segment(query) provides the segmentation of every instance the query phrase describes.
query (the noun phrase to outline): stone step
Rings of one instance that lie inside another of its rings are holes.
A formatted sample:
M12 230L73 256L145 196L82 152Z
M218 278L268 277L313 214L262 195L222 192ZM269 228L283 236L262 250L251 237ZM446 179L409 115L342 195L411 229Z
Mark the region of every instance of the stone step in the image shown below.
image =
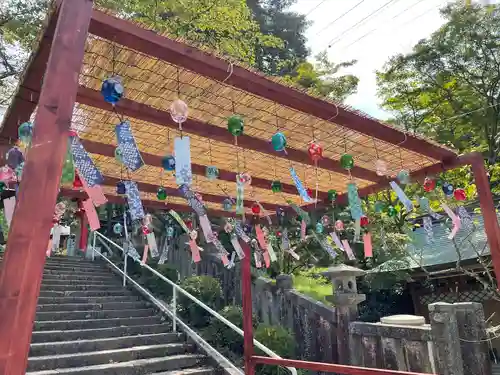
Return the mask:
M44 275L42 281L45 282L52 282L63 283L67 280L76 281L82 280L81 281L93 280L91 281L100 281L109 282L118 278L111 273L109 273L106 275L94 275L90 276L86 274L82 275L83 274L77 274L73 273L71 274L52 274Z
M27 371L37 371L79 367L86 366L92 366L111 363L112 362L124 362L134 360L162 357L187 353L193 350L193 345L182 343L170 343L172 344L148 345L120 349L106 350L92 352L51 355L49 356L29 357Z
M109 350L148 345L156 345L182 342L183 335L178 333L158 333L156 334L142 335L115 337L73 341L68 341L44 343L39 343L31 344L29 356L32 357L77 353Z
M174 355L166 357L142 359L116 363L112 363L76 368L72 368L29 372L25 373L28 375L143 375L162 371L177 370L197 366L206 362L205 356L196 354L184 354L180 355Z
M105 328L124 326L145 325L158 324L162 323L164 318L157 316L153 316L149 317L116 318L106 319L99 319L77 320L46 321L35 321L34 328L38 331L57 330L80 329Z
M51 269L66 269L71 270L69 269L77 270L81 269L98 270L107 270L107 269L103 264L99 263L86 263L82 262L76 263L51 263L47 262L44 266L44 270Z
M167 333L172 331L170 322L165 322L159 324L124 326L116 326L103 328L81 329L57 330L34 331L32 337L32 343L41 343L63 341L96 339L118 337L138 335L144 335L158 333Z
M125 296L132 295L132 292L127 289L121 288L110 288L107 290L101 290L97 291L93 290L89 291L68 290L62 291L51 291L41 290L39 296L42 297L95 297L118 296Z
M51 275L75 275L91 277L96 276L112 276L113 274L103 269L92 270L82 269L73 270L69 269L44 269L43 273L44 277Z
M207 367L196 367L194 368L190 368L186 369L169 371L161 372L157 372L149 374L150 375L210 375L215 374L215 370L213 368Z
M120 296L105 296L85 297L79 296L57 297L38 297L38 304L69 304L73 303L82 304L80 303L89 304L100 304L108 302L133 302L142 301L141 297L134 295L124 295Z
M55 278L47 277L42 280L41 285L56 285L54 284L61 285L83 285L81 284L88 285L102 285L117 284L122 285L122 279L115 277L111 277L108 279L101 279L87 278L83 280L63 280Z
M49 304L39 304L37 307L37 312L46 312L53 311L57 312L70 311L90 311L113 310L120 310L137 309L146 308L151 306L151 304L147 302L136 301L128 302L108 302L104 299L103 303L69 303L63 304L59 303Z
M36 315L36 321L47 321L70 320L102 319L118 318L141 317L149 317L155 315L155 311L150 308L145 308L141 309L108 310L92 311L60 311L38 312Z
M109 290L110 288L114 289L123 287L119 280L115 280L109 283L97 284L89 284L89 281L82 282L81 284L66 285L63 283L42 283L40 291L64 291L68 290L77 291L88 291L86 290L94 291Z

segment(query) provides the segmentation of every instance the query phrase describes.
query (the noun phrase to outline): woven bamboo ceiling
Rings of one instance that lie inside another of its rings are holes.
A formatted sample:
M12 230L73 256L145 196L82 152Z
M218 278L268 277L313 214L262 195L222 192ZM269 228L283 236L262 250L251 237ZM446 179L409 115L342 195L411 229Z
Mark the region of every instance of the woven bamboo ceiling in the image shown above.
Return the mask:
M183 125L183 135L191 137L191 155L194 177L193 188L201 194L209 209L220 210L221 203L228 195L234 197L236 190L235 173L246 171L253 177L252 188L246 191L246 206L248 210L254 201L259 201L266 209L273 210L289 201L303 205L290 176L290 166L294 167L305 185L314 190L318 186L320 199L325 200L329 189L344 193L351 177L361 189L382 185L404 168L415 173L455 155L452 151L379 122L351 109L313 97L277 81L216 56L144 29L139 26L95 10L90 27L79 82L79 89L72 124L95 163L105 177L105 193L111 196L115 194L114 184L121 178L130 178L137 181L146 201L156 201L155 190L160 186L166 187L170 196L168 204L186 205L178 195L174 176L161 168L161 157L173 152L173 138L179 135L178 125L172 121L169 112L170 103L179 97L189 105L189 118ZM41 64L37 61L49 50L52 30L49 24L37 52L28 67L16 98L3 124L2 135L4 139L12 135L18 121L14 116L22 101L35 105L40 91L34 81ZM113 157L116 141L114 129L121 117L128 119L146 165L135 173L127 173ZM103 100L100 91L103 80L112 75L121 75L125 89L124 97L114 108ZM234 114L242 115L245 123L244 135L238 138L238 146L227 128L227 118ZM316 168L308 156L307 149L313 138L323 146L324 156ZM270 138L278 131L285 133L288 142L287 153L273 151ZM354 155L355 167L349 172L341 168L339 160L343 153ZM205 176L206 165L214 165L220 169L220 179L211 182ZM374 162L379 159L384 160L388 167L387 176L377 176ZM283 182L283 193L273 193L270 186L273 179Z

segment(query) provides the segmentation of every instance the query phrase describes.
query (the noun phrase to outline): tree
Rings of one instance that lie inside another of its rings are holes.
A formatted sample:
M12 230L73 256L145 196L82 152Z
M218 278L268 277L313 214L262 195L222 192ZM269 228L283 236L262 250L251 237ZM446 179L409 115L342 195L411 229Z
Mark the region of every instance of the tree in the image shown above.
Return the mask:
M383 101L383 106L394 114L399 124L409 131L426 135L461 152L476 150L482 151L489 163L493 164L497 160L500 149L497 140L499 132L500 112L500 7L473 6L465 7L460 0L454 4L450 4L440 12L448 21L430 37L419 42L410 54L393 56L378 75L379 94Z

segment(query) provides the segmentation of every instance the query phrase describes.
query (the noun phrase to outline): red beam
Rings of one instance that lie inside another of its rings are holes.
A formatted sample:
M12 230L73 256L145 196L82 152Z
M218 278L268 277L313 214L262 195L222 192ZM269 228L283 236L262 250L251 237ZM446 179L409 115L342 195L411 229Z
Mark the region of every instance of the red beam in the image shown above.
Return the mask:
M261 75L236 65L232 65L232 74L228 77L228 62L182 43L164 37L142 28L125 20L119 19L96 10L93 14L90 30L91 33L168 62L185 68L189 70L248 92L302 112L311 114L319 118L336 123L350 129L419 153L438 160L442 160L455 155L453 152L422 139L412 135L406 135L400 130L383 124L378 121L355 112L332 104L270 80Z
M85 139L81 139L81 141L88 153L104 155L102 156L114 157L115 146ZM146 164L158 167L162 167L162 162L161 164L162 157L157 155L146 153L141 151L142 158ZM262 178L252 176L252 186L264 189L270 190L272 181ZM225 181L232 182L236 182L236 173L228 170L219 169L219 179ZM198 164L192 163L192 169L193 173L201 176L205 176L205 170L206 166ZM290 194L297 195L298 193L295 185L284 183L282 181L283 192ZM327 198L328 193L320 190L317 195L321 198Z
M124 116L134 118L173 129L178 129L178 124L174 122L168 112L156 109L147 105L123 98L116 105L118 112ZM253 150L276 157L294 161L305 164L314 165L307 152L287 147L287 154L277 152L273 150L270 142L262 139L244 134L238 137L238 145L247 149ZM228 144L234 145L234 137L224 128L193 119L188 118L182 125L185 132L208 138ZM111 105L103 100L100 92L81 85L78 91L77 101L82 104L110 111L112 110ZM351 174L355 177L371 181L380 181L383 179L373 171L360 167L355 167L351 169ZM349 173L341 166L339 161L325 158L318 163L321 168L345 175Z
M67 144L67 139L78 87L78 78L83 58L87 32L91 17L93 4L91 0L64 0L61 5L49 58L43 82L39 105L35 120L36 125L31 148L24 167L23 180L19 188L17 204L11 225L0 276L0 374L17 375L25 374L38 296L41 282L52 221Z
M178 212L193 212L191 208L187 205L163 202L151 200L141 200L144 207L153 209L162 210L168 210L172 209ZM87 199L88 195L84 192L66 188L62 188L59 195L70 198ZM209 215L216 216L230 217L234 217L234 213L221 210L209 209L207 211ZM126 204L126 199L122 197L114 195L109 194L105 194L106 198L107 198L109 203L120 204Z
M222 204L223 201L229 197L223 195L219 195L204 193L201 190L202 197L204 201L218 203ZM157 189L161 186L142 182L137 182L138 187L140 191L144 192L155 193L156 195ZM103 185L111 186L115 186L121 180L114 177L108 176L104 176L104 181ZM163 187L166 191L168 195L173 196L182 197L182 195L178 189L170 187ZM264 208L275 211L278 207L282 207L282 205L272 203L264 202L260 202ZM244 200L244 206L251 208L255 202L251 200Z
M393 370L342 365L298 360L272 358L260 356L253 356L252 359L257 364L277 365L310 370L320 372L334 373L350 375L429 375L422 373L410 372Z

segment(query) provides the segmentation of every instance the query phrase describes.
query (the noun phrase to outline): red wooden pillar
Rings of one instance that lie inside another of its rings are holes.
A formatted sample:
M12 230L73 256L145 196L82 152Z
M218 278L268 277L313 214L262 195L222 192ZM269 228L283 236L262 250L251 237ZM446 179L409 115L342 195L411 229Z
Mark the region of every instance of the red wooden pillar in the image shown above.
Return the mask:
M23 375L25 372L36 307L45 260L45 253L49 237L67 143L67 139L78 85L78 78L83 58L85 43L92 14L92 0L64 0L60 5L57 24L44 79L35 120L35 128L31 148L28 154L18 195L18 202L11 225L8 241L0 275L0 375Z
M498 284L500 280L500 229L493 199L487 174L482 156L480 154L476 154L471 162L472 170L473 172L483 218L485 230L490 251L495 275Z
M248 375L254 375L255 371L255 364L252 358L254 354L253 336L252 313L251 267L251 258L252 254L250 246L246 242L241 242L241 245L244 251L245 256L241 261L241 286L242 300L243 320L244 342L244 352L245 374Z
M79 213L80 224L80 228L79 249L84 251L85 252L87 248L89 230L88 232L88 219L84 211L82 209Z

